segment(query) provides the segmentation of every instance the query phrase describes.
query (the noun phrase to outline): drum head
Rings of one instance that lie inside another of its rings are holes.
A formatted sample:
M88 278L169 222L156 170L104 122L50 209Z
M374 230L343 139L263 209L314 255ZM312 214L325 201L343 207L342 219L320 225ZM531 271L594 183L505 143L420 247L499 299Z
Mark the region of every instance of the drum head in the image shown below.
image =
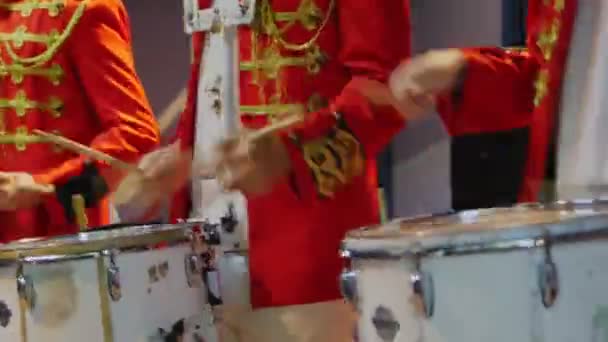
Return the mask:
M367 227L348 233L344 243L346 249L363 250L382 248L416 251L465 245L494 243L504 241L526 239L553 238L568 234L582 234L596 232L600 230L608 230L608 201L580 201L578 202L559 202L548 204L528 204L505 208L484 209L464 211L456 213L395 220L387 224Z
M180 224L167 224L135 225L119 228L115 225L77 234L48 238L25 239L6 244L0 245L0 261L11 261L36 256L74 256L110 250L126 250L151 247L163 243L174 244L189 241L191 230L196 225L188 223Z

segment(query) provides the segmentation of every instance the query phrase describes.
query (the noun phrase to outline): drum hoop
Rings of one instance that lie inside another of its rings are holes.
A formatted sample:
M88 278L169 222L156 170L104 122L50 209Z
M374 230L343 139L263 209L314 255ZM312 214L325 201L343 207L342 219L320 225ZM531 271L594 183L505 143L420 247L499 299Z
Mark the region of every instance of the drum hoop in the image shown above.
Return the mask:
M151 230L134 236L111 236L106 239L102 239L91 241L72 241L68 242L56 241L52 239L41 239L33 240L33 242L49 243L45 245L20 248L0 250L0 262L5 263L19 262L28 263L55 262L93 257L102 254L106 251L129 252L153 249L157 245L165 243L172 246L189 243L190 239L189 233L191 228L196 224L181 224L177 226L184 229L176 229L160 231ZM142 224L141 228L147 227ZM97 233L93 231L88 233Z
M435 257L444 257L474 254L503 253L518 250L544 247L548 244L554 245L608 239L608 212L591 214L584 216L568 218L560 222L549 222L542 224L512 226L513 231L535 229L533 236L518 238L505 238L482 242L460 243L439 243L435 246L422 246L420 242L409 240L402 234L388 234L382 238L378 238L352 237L352 235L343 241L341 249L342 257L350 259L386 259L390 260L408 258ZM573 208L574 204L580 209L591 208L596 204L606 205L608 202L595 200L583 202L558 202L547 205L533 204L525 204L514 208L546 208L556 210ZM365 241L363 240L386 241L386 245L373 248L357 248L352 246L354 241ZM548 225L557 226L582 225L586 229L577 231L569 231L558 233L549 231ZM424 217L415 217L412 221L424 219ZM435 215L426 216L427 219ZM480 233L492 233L490 231ZM493 209L482 209L486 211ZM473 232L462 232L465 234ZM396 242L391 245L389 242Z

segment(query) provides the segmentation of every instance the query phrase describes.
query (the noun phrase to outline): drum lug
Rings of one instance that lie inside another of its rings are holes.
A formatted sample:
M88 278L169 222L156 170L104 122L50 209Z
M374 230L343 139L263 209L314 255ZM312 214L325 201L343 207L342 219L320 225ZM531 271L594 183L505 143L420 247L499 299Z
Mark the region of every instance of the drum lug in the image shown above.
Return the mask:
M109 295L111 299L115 302L119 301L122 297L121 285L120 276L120 268L116 265L115 256L115 252L109 252L109 265L107 269L107 282Z
M340 276L340 289L343 297L353 306L358 309L358 300L357 277L357 272L353 270L345 269Z
M540 242L544 247L544 253L545 253L543 262L539 266L539 288L543 305L547 309L553 306L557 300L559 293L559 276L557 266L553 260L551 252L551 245L549 239L547 238Z
M35 308L37 296L33 281L30 276L24 274L23 267L22 265L19 265L16 278L17 284L17 289L20 300L25 302L30 311Z
M187 283L190 288L199 287L201 286L202 278L202 258L199 254L191 253L185 256L185 270Z
M435 298L433 278L431 274L421 270L419 261L417 261L417 265L415 271L410 275L410 279L412 290L419 312L427 318L431 318L434 314Z
M191 231L190 234L191 253L186 254L184 258L184 263L186 279L187 283L190 288L201 288L203 271L203 260L202 256L208 248L205 243L201 232Z

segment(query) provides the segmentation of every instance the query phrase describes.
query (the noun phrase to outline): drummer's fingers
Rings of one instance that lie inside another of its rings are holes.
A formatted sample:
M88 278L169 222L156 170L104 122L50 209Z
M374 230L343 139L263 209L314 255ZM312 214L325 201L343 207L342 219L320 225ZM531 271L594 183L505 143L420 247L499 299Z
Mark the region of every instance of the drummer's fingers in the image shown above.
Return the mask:
M143 172L144 177L153 179L160 177L168 173L172 172L174 165L177 161L176 160L176 156L172 156L172 154L164 153L157 156L154 160L150 160L145 167L140 168Z
M233 190L240 189L244 182L247 182L253 170L253 166L250 162L240 159L242 160L232 160L230 163L226 162L218 166L216 172L216 176L223 187L227 190Z
M233 176L230 183L224 185L226 190L235 191L240 191L245 193L256 194L260 194L270 189L270 183L266 182L260 177L257 176L255 167L250 164L247 167L242 169L237 173Z
M217 144L216 148L216 152L220 155L222 155L231 154L236 148L240 142L240 137L236 138L232 138L226 139Z
M12 174L4 172L0 172L0 184L2 184L11 183L15 181L15 177L14 174Z
M45 184L33 183L18 189L18 190L26 192L38 193L43 194L49 194L54 193L55 189L53 185Z

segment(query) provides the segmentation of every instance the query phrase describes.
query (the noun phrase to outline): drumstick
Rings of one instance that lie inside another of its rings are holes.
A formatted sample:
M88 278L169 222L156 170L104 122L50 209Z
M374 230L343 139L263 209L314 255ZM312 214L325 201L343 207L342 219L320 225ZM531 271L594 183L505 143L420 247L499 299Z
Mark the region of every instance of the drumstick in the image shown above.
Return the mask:
M159 130L160 130L162 136L165 136L169 129L177 119L181 113L183 108L186 104L187 100L187 88L183 88L176 97L159 116L158 119Z
M254 142L270 135L287 129L303 121L303 115L297 114L288 117L279 121L264 127L249 134L245 137L250 140L248 141Z
M254 143L270 135L287 129L292 127L297 124L302 122L303 118L303 114L293 114L284 119L281 120L254 131L245 135L245 139L249 140L250 143ZM213 178L214 176L210 170L214 169L214 167L204 162L198 162L193 169L195 171L192 173L201 176L205 178Z
M133 165L113 157L105 153L79 143L64 137L63 137L50 133L39 130L33 130L33 132L47 139L51 142L61 147L74 152L96 160L105 162L115 168L119 168L131 172L141 172L136 165Z
M146 185L146 179L138 168L138 174L132 173L126 176L123 181L119 186L114 194L114 202L119 204L132 202L137 196L143 192ZM304 115L292 115L286 118L246 135L246 139L252 142L259 140L269 135L289 128L301 122ZM191 175L213 177L212 172L208 171L215 169L210 165L199 161L193 168ZM145 200L150 203L154 202L154 195L166 194L167 193L157 191L147 191ZM149 190L154 186L150 185ZM137 203L142 203L143 200Z

